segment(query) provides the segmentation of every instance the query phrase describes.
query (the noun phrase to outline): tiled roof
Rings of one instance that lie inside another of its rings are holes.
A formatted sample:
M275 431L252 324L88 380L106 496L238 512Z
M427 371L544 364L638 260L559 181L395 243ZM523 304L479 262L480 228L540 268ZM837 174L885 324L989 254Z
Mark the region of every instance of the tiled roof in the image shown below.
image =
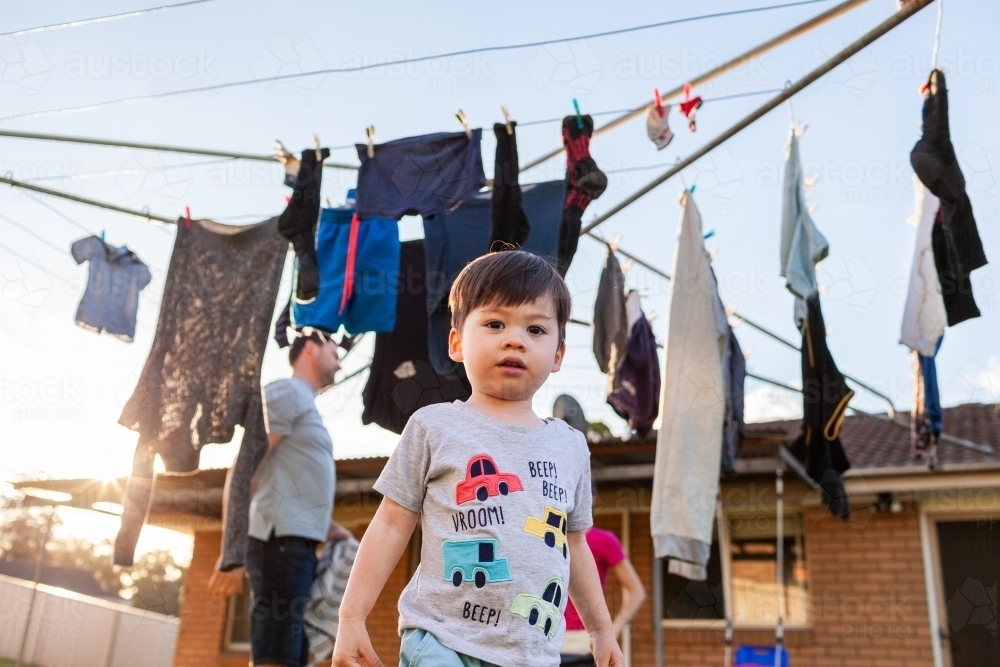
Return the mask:
M840 435L842 443L853 469L889 468L922 465L911 457L910 436L908 429L863 415L846 416ZM946 435L993 447L993 454L987 454L942 440L938 446L938 457L942 464L1000 463L1000 404L967 404L944 409L943 430ZM748 432L783 430L791 441L798 436L801 428L801 420L786 420L748 425ZM904 422L909 417L900 414L897 419Z

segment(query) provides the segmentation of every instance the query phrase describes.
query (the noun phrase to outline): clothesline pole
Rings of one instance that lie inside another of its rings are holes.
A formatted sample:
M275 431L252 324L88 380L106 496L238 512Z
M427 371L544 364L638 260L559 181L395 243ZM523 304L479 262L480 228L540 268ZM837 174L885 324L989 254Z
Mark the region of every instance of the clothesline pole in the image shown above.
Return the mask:
M933 0L912 0L897 12L786 89L693 153L594 220L584 227L581 233L589 232L650 192L710 152L819 79L920 10L930 4Z
M275 156L221 151L139 142L128 142L103 139L39 133L21 132L10 130L0 130L0 136L14 138L61 142L156 151L229 158L233 159L280 163ZM324 168L348 170L357 170L358 166L325 161Z
M785 32L758 46L753 48L688 82L694 86L698 86L722 75L768 52L789 41L818 27L868 1L869 0L847 0L842 3ZM602 134L644 113L650 104L646 103L638 107L594 130L594 136ZM519 171L523 172L561 154L564 149L560 147L520 167ZM661 94L661 99L664 103L671 98L682 94L684 86L682 85Z
M0 177L0 182L16 188L20 188L97 207L149 220L172 224L176 223L175 219L155 215L148 213L78 196L64 192L50 189L26 183L5 177Z

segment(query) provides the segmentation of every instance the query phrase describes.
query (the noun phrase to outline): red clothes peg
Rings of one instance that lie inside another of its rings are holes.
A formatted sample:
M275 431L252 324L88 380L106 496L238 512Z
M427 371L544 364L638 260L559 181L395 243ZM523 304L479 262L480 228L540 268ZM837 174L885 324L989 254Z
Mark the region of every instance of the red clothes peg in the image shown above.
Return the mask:
M185 206L185 229L190 229L192 219L191 218L190 206Z
M695 113L703 103L703 98L699 96L691 97L692 87L690 83L685 83L683 88L684 100L678 106L680 111L688 120L689 129L693 132L696 131Z
M660 92L657 87L653 89L654 96L654 106L657 113L660 118L664 118L664 109Z

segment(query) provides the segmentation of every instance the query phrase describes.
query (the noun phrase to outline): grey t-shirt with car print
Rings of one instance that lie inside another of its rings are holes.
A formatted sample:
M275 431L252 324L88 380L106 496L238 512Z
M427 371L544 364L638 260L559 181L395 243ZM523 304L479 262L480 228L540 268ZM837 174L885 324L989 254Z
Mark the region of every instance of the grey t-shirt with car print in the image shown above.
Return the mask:
M592 524L589 450L582 434L555 418L536 428L514 426L489 417L459 401L422 408L412 415L396 448L374 488L406 509L421 513L422 536L421 563L399 599L399 630L418 627L435 635L446 648L505 667L526 665L557 666L564 632L563 612L568 599L569 559L567 532L588 529Z

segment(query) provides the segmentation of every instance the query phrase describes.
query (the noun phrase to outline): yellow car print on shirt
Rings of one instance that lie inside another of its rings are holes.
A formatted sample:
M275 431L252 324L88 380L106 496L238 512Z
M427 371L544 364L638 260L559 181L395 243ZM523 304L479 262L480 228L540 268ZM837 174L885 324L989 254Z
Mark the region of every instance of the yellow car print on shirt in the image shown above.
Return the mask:
M542 538L547 546L561 549L564 557L567 557L567 517L566 513L552 507L546 506L544 519L539 519L535 517L528 517L523 530L532 535Z

